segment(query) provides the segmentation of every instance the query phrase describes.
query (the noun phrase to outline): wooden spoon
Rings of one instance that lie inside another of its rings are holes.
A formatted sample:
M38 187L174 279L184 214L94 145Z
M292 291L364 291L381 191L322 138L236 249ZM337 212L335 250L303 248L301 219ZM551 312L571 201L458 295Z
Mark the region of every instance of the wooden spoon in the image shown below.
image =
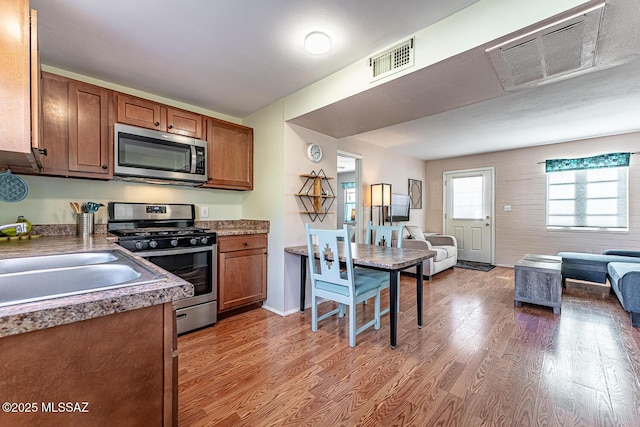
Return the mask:
M70 205L72 209L73 209L76 214L80 214L81 212L79 204L76 202L70 202Z

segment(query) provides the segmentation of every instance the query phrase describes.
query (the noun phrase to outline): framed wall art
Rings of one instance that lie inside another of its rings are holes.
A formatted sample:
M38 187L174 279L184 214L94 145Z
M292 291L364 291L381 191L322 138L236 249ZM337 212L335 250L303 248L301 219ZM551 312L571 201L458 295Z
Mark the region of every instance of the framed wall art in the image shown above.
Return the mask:
M410 207L412 209L422 209L422 180L408 179L408 193L410 197L410 202L411 200Z

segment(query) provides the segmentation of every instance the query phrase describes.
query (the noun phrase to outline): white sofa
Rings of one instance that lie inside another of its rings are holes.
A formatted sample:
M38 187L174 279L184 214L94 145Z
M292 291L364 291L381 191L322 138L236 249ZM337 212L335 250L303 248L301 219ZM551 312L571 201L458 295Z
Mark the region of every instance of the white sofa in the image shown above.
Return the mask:
M431 279L432 276L444 270L454 267L457 263L457 257L458 251L456 237L447 235L429 234L425 235L419 227L415 226L405 226L402 245L403 248L411 248L432 250L437 253L435 257L423 262L423 275ZM414 267L404 271L416 274L416 268Z

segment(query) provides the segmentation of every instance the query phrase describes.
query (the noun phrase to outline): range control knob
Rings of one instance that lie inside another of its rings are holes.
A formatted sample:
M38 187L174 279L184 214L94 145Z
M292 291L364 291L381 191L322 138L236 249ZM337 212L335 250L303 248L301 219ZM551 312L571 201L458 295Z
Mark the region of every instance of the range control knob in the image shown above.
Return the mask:
M153 240L149 241L149 246L152 248L156 248L158 244L157 242L158 241Z
M204 236L200 238L200 241L203 243L201 244L206 244L208 240L208 237L206 236Z
M172 245L170 246L176 247L178 244L178 239L171 239L170 244Z
M141 241L135 241L134 243L134 247L139 250L143 248L143 242Z
M198 244L198 239L194 237L195 238L191 238L190 240L190 244L192 245L194 245Z

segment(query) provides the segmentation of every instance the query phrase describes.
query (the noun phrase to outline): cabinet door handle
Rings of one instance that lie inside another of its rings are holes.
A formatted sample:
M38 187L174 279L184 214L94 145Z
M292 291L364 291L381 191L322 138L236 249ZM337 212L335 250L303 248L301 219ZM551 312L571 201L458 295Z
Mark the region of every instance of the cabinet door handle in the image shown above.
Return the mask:
M244 242L244 246L248 246L248 242Z
M108 165L102 165L102 169L104 170L108 169Z
M173 125L171 123L168 127L169 129L173 129Z
M159 122L155 122L154 124L155 126L159 126L161 124Z

